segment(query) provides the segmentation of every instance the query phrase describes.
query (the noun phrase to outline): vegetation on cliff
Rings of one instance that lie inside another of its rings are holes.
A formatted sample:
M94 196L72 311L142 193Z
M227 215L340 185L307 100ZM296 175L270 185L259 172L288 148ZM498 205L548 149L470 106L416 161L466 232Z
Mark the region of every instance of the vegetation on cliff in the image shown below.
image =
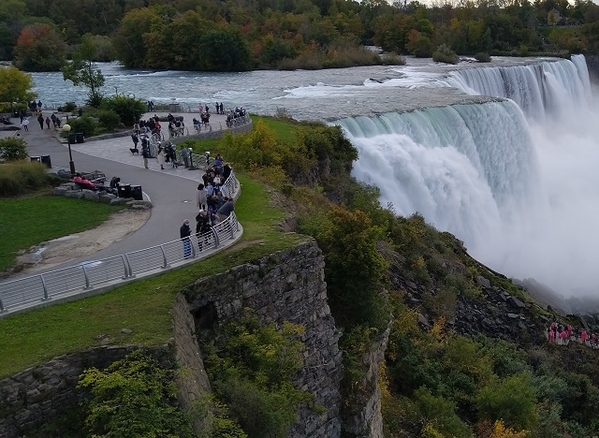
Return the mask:
M538 307L527 293L470 257L460 241L448 233L438 232L417 215L408 218L398 217L378 203L378 189L357 184L349 175L355 151L337 128L312 125L307 128L295 124L297 139L283 148L266 126L259 126L254 134L224 139L222 146L235 165L270 183L286 194L294 209L296 229L315 237L325 256L325 271L332 313L344 334L340 342L344 353L344 416L356 414L372 390L372 382L367 382L364 358L390 322L390 336L380 380L383 391L385 436L456 437L589 437L599 426L595 417L579 413L599 408L599 381L591 370L599 359L596 351L577 343L566 348L546 343L544 333L547 321L557 319L565 323L572 322ZM577 362L571 355L585 359Z
M303 236L280 232L294 230L314 236L323 250L331 310L342 333L341 346L344 356L343 415L358 413L377 382L365 378L368 370L364 358L388 328L389 338L383 366L378 379L382 392L385 436L513 438L584 438L599 430L597 416L585 414L599 409L599 378L595 371L599 363L597 351L576 343L566 347L546 343L543 332L548 321L575 322L573 315L567 320L540 307L508 279L478 263L452 235L435 230L420 216L398 217L378 203L378 189L358 184L349 174L356 152L338 127L277 121L275 132L266 125L272 120L267 118L252 133L224 138L216 150L232 161L238 175L250 174L254 180L242 177L243 195L235 207L244 228L243 244L201 262L148 280L141 280L99 296L0 320L0 342L9 361L0 371L2 376L69 350L88 347L108 338L111 343L157 344L170 338L169 310L175 294L196 279L298 242ZM275 378L292 376L301 345L270 326L259 327L250 319L228 329L209 352L206 366L217 389L214 404L216 424L236 433L260 436L251 416L286 396L293 404L278 403L279 411L272 411L273 436L283 436L290 412L308 401L294 388ZM288 214L269 206L269 195L256 180L264 181L283 196L272 197ZM261 353L280 350L276 346L287 346L277 360ZM285 372L273 379L273 370L283 363ZM133 335L121 332L123 324L132 330ZM201 141L194 147L206 150Z

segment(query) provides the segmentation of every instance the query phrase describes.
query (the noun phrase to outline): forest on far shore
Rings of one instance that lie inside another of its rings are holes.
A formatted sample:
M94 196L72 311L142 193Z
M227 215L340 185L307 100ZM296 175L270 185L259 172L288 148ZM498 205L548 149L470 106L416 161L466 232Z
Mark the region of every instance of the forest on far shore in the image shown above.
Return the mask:
M461 55L477 56L482 59L495 55L521 56L578 53L599 53L599 6L590 1L538 0L532 3L527 0L482 0L439 3L428 6L417 1L389 3L383 0L365 0L361 2L344 0L104 0L3 0L0 4L0 60L11 61L23 71L58 71L85 37L93 45L93 61L121 61L125 67L137 68L221 71L239 71L257 69L312 69L401 62L399 55L430 57L440 48ZM364 46L379 46L389 55L388 59L368 50Z

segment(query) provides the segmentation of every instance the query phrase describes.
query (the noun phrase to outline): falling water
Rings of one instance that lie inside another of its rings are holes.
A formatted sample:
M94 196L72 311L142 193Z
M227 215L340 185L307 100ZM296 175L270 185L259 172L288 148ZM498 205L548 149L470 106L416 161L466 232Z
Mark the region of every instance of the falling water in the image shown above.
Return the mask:
M391 202L398 214L409 215L418 212L439 229L450 231L465 242L469 252L490 266L516 278L533 278L566 295L598 295L599 270L594 266L599 254L599 114L592 95L586 62L583 56L574 56L572 60L548 61L526 66L475 68L462 69L451 74L447 81L467 92L503 97L506 101L425 109L402 113L390 113L375 117L346 118L338 121L360 152L353 174L360 180L379 187L383 203Z

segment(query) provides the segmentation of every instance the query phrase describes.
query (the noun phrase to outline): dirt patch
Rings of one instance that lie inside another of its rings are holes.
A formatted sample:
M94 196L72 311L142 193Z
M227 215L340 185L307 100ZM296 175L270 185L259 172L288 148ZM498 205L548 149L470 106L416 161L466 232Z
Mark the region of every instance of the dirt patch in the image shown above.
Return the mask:
M34 273L38 271L50 269L71 259L82 257L93 254L119 241L140 228L147 222L151 214L151 210L124 209L114 214L105 222L93 229L67 236L32 247L17 257L17 268L13 271L18 271L22 273Z

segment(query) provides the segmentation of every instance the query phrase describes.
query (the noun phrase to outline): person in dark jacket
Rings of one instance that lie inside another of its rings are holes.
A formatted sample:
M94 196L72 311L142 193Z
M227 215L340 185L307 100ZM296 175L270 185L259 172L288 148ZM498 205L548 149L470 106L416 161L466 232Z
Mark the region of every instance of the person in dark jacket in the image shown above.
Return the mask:
M180 237L183 242L184 254L185 259L191 257L191 242L190 237L191 233L191 229L189 225L189 220L185 219L180 229Z

